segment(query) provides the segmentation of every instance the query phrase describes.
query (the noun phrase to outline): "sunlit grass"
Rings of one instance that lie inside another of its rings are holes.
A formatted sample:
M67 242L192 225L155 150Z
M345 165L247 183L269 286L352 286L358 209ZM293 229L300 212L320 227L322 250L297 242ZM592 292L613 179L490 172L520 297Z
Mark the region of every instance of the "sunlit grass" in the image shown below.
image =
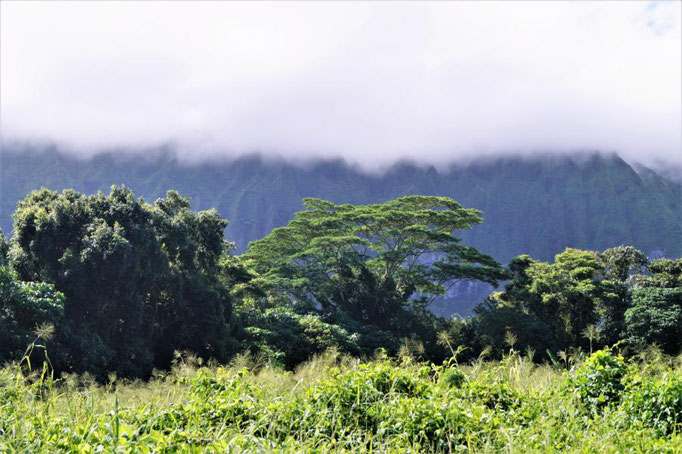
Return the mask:
M52 379L43 369L28 373L18 365L0 368L0 452L236 452L291 451L429 452L682 452L680 425L674 420L662 430L645 419L636 419L623 404L604 405L600 411L591 411L578 399L577 386L593 386L590 381L577 384L575 369L585 371L582 356L573 357L571 371L563 363L539 365L511 348L502 361L481 360L462 366L436 366L422 363L408 354L395 360L380 355L366 363L331 351L316 357L289 373L260 358L240 355L229 366L204 365L190 355L178 355L173 370L157 374L148 382L120 380L112 376L107 384L99 384L86 375ZM672 386L682 375L681 358L668 358L651 349L629 363L627 377L634 383L662 383L663 389L677 390ZM623 392L636 405L651 397L634 386ZM682 416L682 393L677 404L674 393L665 408ZM597 367L582 374L599 382L601 372Z

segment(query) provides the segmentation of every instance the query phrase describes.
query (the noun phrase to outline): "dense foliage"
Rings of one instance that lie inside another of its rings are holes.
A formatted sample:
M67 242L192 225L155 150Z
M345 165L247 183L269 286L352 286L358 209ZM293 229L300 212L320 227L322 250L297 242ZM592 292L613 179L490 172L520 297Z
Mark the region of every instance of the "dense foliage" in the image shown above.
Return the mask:
M23 452L325 452L677 452L682 444L682 372L679 361L663 358L627 362L613 351L598 351L584 361L579 357L573 371L550 365L539 366L513 350L499 362L478 362L472 366L457 366L452 360L440 367L419 362L406 355L396 362L382 357L363 363L329 353L299 367L294 373L255 365L241 357L229 367L196 367L189 357L181 357L171 373L152 378L148 383L116 381L100 387L83 377L71 376L58 380L31 374L27 377L15 368L0 369L0 452Z
M340 205L317 199L305 199L306 210L299 212L287 226L275 229L271 234L250 244L249 249L242 257L245 264L259 274L266 293L275 304L293 305L297 310L322 316L327 321L348 326L353 324L362 331L393 339L394 347L401 338L415 338L424 342L431 354L439 321L427 311L434 298L445 293L448 287L461 280L477 280L496 285L498 280L506 277L506 272L495 260L471 247L464 246L453 233L481 222L478 211L461 207L457 202L445 197L409 196L382 204L362 206ZM374 348L391 346L384 344L368 345Z
M521 254L504 268L491 257L463 243L458 234L481 222L480 211L465 208L448 197L408 196L377 205L339 205L319 199L305 199L305 208L287 225L252 243L245 255L232 256L223 231L227 223L214 211L192 212L188 199L171 190L151 205L124 187L112 187L110 194L85 195L69 189L59 193L44 189L32 192L17 205L13 238L0 241L0 361L21 361L33 339L41 337L40 348L29 350L29 361L46 361L54 372L90 373L103 382L112 373L120 377L149 377L154 369L168 369L176 351L189 351L206 360L228 361L236 353L247 352L289 369L331 348L356 357L371 357L380 348L390 356L407 351L437 364L456 351L463 362L489 355L499 359L512 347L539 361L562 362L573 352L620 345L627 356L654 344L673 356L682 350L682 259L650 259L633 247L620 246L601 252L568 248L548 263ZM434 300L463 279L495 285L505 279L504 290L491 294L468 318L445 319L428 311Z
M23 282L18 280L13 272L4 265L0 265L0 347L0 363L21 358L25 355L28 347L36 338L36 328L40 330L46 329L51 330L54 325L62 323L64 312L64 295L56 291L53 285L40 282Z
M0 451L148 452L270 450L451 451L554 450L670 451L681 444L682 383L677 355L682 352L682 259L650 259L634 247L620 246L600 252L568 248L546 263L521 254L504 267L491 257L462 242L460 233L481 222L480 212L441 196L407 196L379 204L351 205L310 198L287 225L252 243L244 255L234 256L223 232L227 224L214 210L193 212L188 199L171 190L151 205L125 187L112 187L109 194L84 195L73 190L32 192L16 206L12 239L0 234L0 363ZM461 280L506 285L477 306L472 317L446 319L429 312L432 302Z
M591 350L600 346L607 346L625 342L631 351L641 350L649 345L658 345L671 355L682 351L682 339L680 331L682 306L680 281L682 260L658 259L648 262L640 252L630 247L616 247L601 253L568 249L556 256L554 263L537 262L527 256L520 256L512 260L508 267L512 277L503 292L493 293L487 301L477 307L475 315L467 319L454 322L449 331L453 343L472 347L466 356L473 357L484 351L499 356L510 343L521 349L536 352L539 358L554 359L558 353L564 354L573 349ZM618 272L614 267L614 259L623 265Z
M626 313L627 340L634 346L642 347L649 344L656 344L661 346L664 351L673 354L679 352L682 344L682 287L668 288L649 287L640 289L634 292L632 305Z
M39 314L42 318L53 322L56 328L53 362L57 369L93 373L103 378L112 371L122 376L148 376L154 367L168 367L175 349L190 349L202 356L226 360L230 347L229 323L231 314L229 290L221 281L220 258L229 247L222 234L226 223L215 211L191 212L188 200L171 191L153 205L148 204L124 187L112 187L110 193L87 196L68 189L60 193L44 189L33 192L20 202L14 215L15 226L9 254L9 262L21 281L15 285L23 288L23 296L3 300L3 305L40 296L40 304L55 306L54 314ZM2 323L15 323L23 331L34 329L34 324L30 318L17 319L17 309L2 314ZM50 294L52 287L41 287L40 281L48 282L66 297L65 301ZM65 315L57 322L57 308Z

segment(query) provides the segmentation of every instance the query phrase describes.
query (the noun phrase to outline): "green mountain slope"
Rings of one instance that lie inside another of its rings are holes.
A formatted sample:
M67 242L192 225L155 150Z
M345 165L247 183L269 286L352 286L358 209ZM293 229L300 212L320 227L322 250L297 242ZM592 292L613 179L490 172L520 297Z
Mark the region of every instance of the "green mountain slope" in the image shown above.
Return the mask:
M559 155L531 158L510 157L475 161L465 165L455 165L441 171L408 163L398 163L381 175L367 174L341 161L322 161L303 166L248 155L235 160L188 165L180 163L171 152L155 151L144 154L101 154L89 159L78 159L51 149L4 147L0 170L0 226L8 233L11 229L11 214L17 201L31 190L44 186L53 189L72 188L89 193L107 189L112 184L124 184L151 201L172 187L191 197L196 209L215 207L230 222L226 234L242 252L249 242L265 235L274 227L285 224L301 206L302 197L320 197L339 203L372 203L410 194L441 195L453 197L465 206L484 211L484 223L462 234L465 241L504 262L521 253L527 253L538 259L548 260L567 246L600 250L620 244L631 244L651 255L682 256L682 186L644 168L635 169L617 156L596 154L575 156ZM457 292L469 301L459 308L466 313L481 290L474 286L460 286Z

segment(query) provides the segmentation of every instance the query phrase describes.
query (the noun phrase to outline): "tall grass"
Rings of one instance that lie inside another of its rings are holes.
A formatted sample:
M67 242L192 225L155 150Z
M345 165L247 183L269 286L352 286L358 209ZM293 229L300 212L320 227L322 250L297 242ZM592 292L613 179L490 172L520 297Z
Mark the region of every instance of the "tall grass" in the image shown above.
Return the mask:
M239 356L229 366L203 365L190 355L178 355L172 371L158 373L148 382L120 380L112 376L107 384L99 384L86 375L53 378L48 369L30 370L20 363L0 369L0 452L328 452L682 452L682 361L651 350L626 363L613 351L600 351L586 359L579 354L555 365L538 365L532 362L532 352L521 354L511 349L502 361L487 361L483 358L471 364L458 366L454 360L443 366L422 363L405 352L401 358L391 360L380 354L374 360L363 362L331 351L316 357L293 372L284 371L259 358ZM618 395L601 392L606 388L620 390Z

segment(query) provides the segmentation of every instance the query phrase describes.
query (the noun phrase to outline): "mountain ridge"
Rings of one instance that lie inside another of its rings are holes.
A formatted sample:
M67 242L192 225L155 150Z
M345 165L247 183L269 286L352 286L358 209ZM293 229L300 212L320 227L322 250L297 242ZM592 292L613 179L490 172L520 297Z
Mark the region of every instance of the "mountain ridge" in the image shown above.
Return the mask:
M525 251L546 260L558 252L558 242L579 247L600 249L613 241L639 243L645 252L676 256L682 255L680 220L682 185L643 166L632 166L615 154L551 155L535 157L487 157L465 163L452 163L444 170L431 165L422 166L406 161L399 161L381 173L367 172L340 159L312 161L302 165L251 154L223 162L183 163L172 151L139 158L133 154L101 153L88 158L78 158L52 148L35 151L23 149L4 150L0 171L1 182L0 228L10 231L10 216L16 202L32 190L43 186L53 189L73 188L88 193L105 190L112 184L125 184L150 201L159 197L168 189L174 188L191 197L195 209L215 208L231 222L227 230L228 238L237 242L237 251L243 251L248 242L262 237L275 227L286 223L295 210L302 208L301 199L305 197L328 198L338 203L373 203L408 194L442 195L452 197L467 207L481 209L486 221L462 236L480 247L493 240L488 230L504 235L511 232L499 229L505 224L523 228L523 216L534 221L533 233L552 240L552 247L534 247L528 239L516 234L518 247L496 247L490 253L503 261ZM623 222L619 229L604 219L594 219L595 205L607 210L617 201L619 205L615 211ZM567 216L579 216L587 227L572 225L555 235L545 233L559 227L557 219L570 220ZM547 225L541 227L543 212L534 207L539 201L549 215ZM660 231L651 240L641 237L653 230ZM613 238L606 240L604 229L613 231ZM254 202L263 209L255 211L249 207ZM656 224L640 233L635 230ZM641 222L646 212L648 222ZM251 224L261 222L261 228Z
M484 222L468 231L459 232L465 244L474 246L503 263L520 254L528 254L539 260L551 261L554 255L568 247L599 250L623 244L633 245L652 257L682 257L682 185L643 166L633 166L614 154L551 155L530 157L508 156L494 159L490 157L452 164L444 168L401 161L380 173L372 173L339 159L313 161L301 164L251 154L227 161L186 163L167 150L147 155L104 153L87 158L75 157L54 148L40 150L18 149L4 150L0 167L0 225L7 234L11 229L11 215L17 202L30 191L42 187L59 190L69 187L88 194L107 189L113 184L124 184L149 201L161 197L169 188L191 197L193 209L215 208L229 223L226 232L228 239L236 243L236 253L244 252L249 242L263 237L276 227L286 224L302 206L303 197L318 197L338 203L364 204L381 202L401 196L413 194L450 196L466 207L482 210ZM456 310L465 315L491 288L463 285L456 288L450 299L461 300L455 304L446 303L439 311L447 315Z

